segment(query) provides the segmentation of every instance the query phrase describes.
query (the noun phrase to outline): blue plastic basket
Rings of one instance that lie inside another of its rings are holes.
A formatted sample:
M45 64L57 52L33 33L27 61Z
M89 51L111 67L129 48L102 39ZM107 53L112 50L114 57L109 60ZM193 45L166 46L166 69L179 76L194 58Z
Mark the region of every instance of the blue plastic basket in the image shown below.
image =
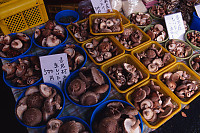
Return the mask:
M125 101L116 99L112 99L114 100L109 100L104 102L97 107L93 112L90 120L90 126L92 129L93 131L92 125L93 127L93 122L94 122L96 118L95 118L98 113L104 109L105 109L106 105L111 102L120 102L124 104L132 107L134 108L136 107L134 107L129 103ZM138 114L137 116L136 114L136 119L139 119L140 121L140 123L141 133L143 133L143 122L141 117L139 113Z
M75 70L75 71L78 70L84 66L87 61L87 55L84 49L81 47L77 45L75 45L75 51L81 52L79 53L83 55L85 59L83 63L80 67ZM64 49L66 45L61 45L62 46L59 46L53 49L49 52L49 55L57 53L58 51ZM71 45L72 44L67 44L67 45ZM72 70L71 72L73 72Z
M10 61L20 57L28 53L31 49L32 45L32 41L31 40L32 40L30 36L26 34L30 39L30 45L29 47L25 52L18 56L10 58L4 58L0 56L0 59L2 59ZM12 34L7 34L14 37L16 34L17 33L10 33ZM24 32L23 34L25 34Z
M17 89L25 89L31 86L33 86L39 83L42 79L42 77L37 81L34 83L30 85L22 87L18 87L13 85L10 80L7 80L6 77L7 73L3 71L3 79L6 84L7 85L12 88ZM13 59L15 60L10 61L10 63L16 62L20 62L17 60L20 58L22 58L34 56L36 55L21 55L23 56L18 56L20 57Z
M36 86L39 86L40 84L44 84L53 88L56 89L57 93L60 94L62 101L62 108L59 112L55 118L58 118L64 109L65 103L65 98L64 94L60 88L55 85L48 83L41 83ZM28 128L40 128L45 127L47 122L42 124L43 125L34 126L30 126L25 124L18 118L16 114L15 115L16 117L19 122L19 123ZM17 100L17 101L15 105L15 111L16 109L16 108L18 104L19 101L21 101L19 100L25 96L26 89L19 97Z
M196 12L193 12L193 17L190 27L191 30L196 30L200 31L200 19L197 15Z
M65 32L65 40L60 43L59 45L52 47L44 47L36 43L34 36L34 33L32 36L32 42L38 47L42 49L49 50L51 50L56 47L62 45L67 41L68 37L68 32L66 28L64 26ZM46 26L43 26L38 29L42 29Z
M103 75L105 82L106 83L109 85L109 88L103 95L104 98L100 101L97 103L93 105L89 105L85 106L87 105L82 105L75 102L69 97L67 89L71 81L77 77L79 73L79 70L77 70L75 71L67 77L66 82L65 80L64 91L66 96L69 101L74 104L81 107L92 107L96 106L100 104L104 101L106 100L109 95L111 89L111 85L110 81L108 77L105 73L100 70L97 70Z
M55 19L58 24L65 26L69 25L71 23L61 23L59 20L60 18L70 16L74 16L72 17L76 18L76 20L72 22L74 23L78 21L79 21L79 15L76 11L70 10L64 10L59 12L55 15Z

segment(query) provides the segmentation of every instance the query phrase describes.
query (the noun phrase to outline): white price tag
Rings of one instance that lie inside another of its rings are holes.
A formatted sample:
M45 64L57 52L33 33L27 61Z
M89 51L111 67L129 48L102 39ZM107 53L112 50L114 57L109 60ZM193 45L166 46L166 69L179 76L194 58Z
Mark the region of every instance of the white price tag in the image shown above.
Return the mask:
M109 0L91 0L92 5L94 9L95 13L107 13L109 9L111 12L112 10L111 5Z
M165 15L164 17L168 33L169 39L176 39L185 40L184 37L185 31L185 27L183 21L182 15L181 12L177 12L179 13L169 14L171 15Z
M200 16L200 5L196 5L195 8L196 12L199 18Z
M43 81L47 83L51 83L55 85L56 85L61 88L62 87L64 82L66 79L70 74L68 62L67 55L66 53L60 53L62 54L58 54L43 56L41 56L40 59L41 70L42 70Z

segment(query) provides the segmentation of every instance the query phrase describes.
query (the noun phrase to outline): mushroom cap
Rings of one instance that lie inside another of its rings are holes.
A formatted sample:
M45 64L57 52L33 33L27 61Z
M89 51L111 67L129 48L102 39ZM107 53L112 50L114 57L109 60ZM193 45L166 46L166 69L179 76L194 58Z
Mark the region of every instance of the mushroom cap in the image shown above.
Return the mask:
M143 109L141 110L148 108L153 108L153 103L150 99L147 99L143 100L140 104L140 109Z
M136 102L140 102L144 99L146 98L146 91L141 88L139 88L135 90L133 94L133 100Z
M100 86L99 86L95 88L94 88L93 92L101 94L106 92L108 90L109 86L108 84L104 84Z
M148 70L151 72L157 72L158 70L158 65L152 63L148 65Z
M75 79L72 81L71 82L68 87L68 90L69 94L76 96L78 96L82 94L86 91L86 83L84 82L80 79Z
M133 65L127 63L123 63L123 66L126 71L130 73L132 73L136 71L136 67Z
M19 49L23 47L23 44L21 40L17 39L13 40L11 43L11 47L15 49Z
M129 118L126 118L124 121L124 129L126 133L137 133L135 132L140 133L139 131L141 130L139 124L140 124L140 120L133 119Z
M37 86L32 86L28 88L25 93L25 96L32 95L34 93L39 92L39 90Z
M49 120L46 127L47 127L47 131L45 132L50 133L58 133L60 126L64 123L62 121L54 118L50 120Z
M16 112L17 117L21 120L22 120L23 113L27 110L27 105L25 104L21 104L17 106L16 109L15 114Z
M42 120L42 113L39 109L35 108L30 108L28 109L23 113L22 120L25 124L31 126L35 126L39 124Z
M98 129L98 133L116 133L118 130L118 125L117 120L112 118L113 117L105 117L107 118L103 118L100 122L97 131Z
M111 102L107 104L107 107L110 108L114 108L120 110L124 108L124 105L120 102L118 102L114 101L116 102Z
M152 119L154 115L154 113L152 109L151 108L148 108L144 109L142 113L144 118L148 121Z
M26 101L26 102L28 106L28 107L33 108L41 108L43 105L44 98L38 93L34 93L34 94L28 96L27 100Z
M163 31L164 28L163 27L161 24L156 24L154 27L154 28L160 30L158 31Z
M98 101L98 99L96 93L88 91L82 95L80 99L82 105L87 105L85 106L89 105L93 105L97 103Z
M121 112L121 114L123 114L127 115L131 118L135 118L135 117L138 113L137 109L134 108L130 106L128 106L124 108Z
M156 52L153 50L150 49L146 51L146 54L148 58L155 58L156 56Z
M44 84L40 84L39 88L40 92L41 95L46 98L50 96L52 93L52 87L50 87Z
M161 112L158 116L160 117L158 118L164 118L168 116L172 113L173 109L174 108L170 106L166 106L165 110L163 111L165 112Z
M59 129L59 133L79 133L84 131L85 129L84 125L79 122L77 122L73 120L66 122L64 124L63 123Z
M94 67L92 67L91 70L92 75L93 79L97 84L101 85L105 83L104 78L100 72Z
M69 55L72 59L75 55L75 51L74 48L65 48L64 51L64 53L68 53L66 54Z

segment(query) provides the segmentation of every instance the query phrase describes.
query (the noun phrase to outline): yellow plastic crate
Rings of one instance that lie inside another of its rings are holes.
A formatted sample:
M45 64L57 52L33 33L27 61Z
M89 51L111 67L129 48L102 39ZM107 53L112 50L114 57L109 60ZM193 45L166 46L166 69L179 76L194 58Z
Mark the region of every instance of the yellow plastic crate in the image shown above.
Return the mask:
M6 34L14 33L23 31L31 28L46 22L48 19L48 18L43 0L0 0L0 27L3 33Z

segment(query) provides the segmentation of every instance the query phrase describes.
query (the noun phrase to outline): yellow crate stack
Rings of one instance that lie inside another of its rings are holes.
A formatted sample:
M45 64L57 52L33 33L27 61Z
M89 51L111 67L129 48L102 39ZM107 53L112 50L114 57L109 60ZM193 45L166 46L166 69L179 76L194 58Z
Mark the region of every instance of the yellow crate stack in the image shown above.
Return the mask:
M0 25L1 31L5 34L20 32L29 29L46 22L48 19L47 13L45 7L43 0L0 0Z

